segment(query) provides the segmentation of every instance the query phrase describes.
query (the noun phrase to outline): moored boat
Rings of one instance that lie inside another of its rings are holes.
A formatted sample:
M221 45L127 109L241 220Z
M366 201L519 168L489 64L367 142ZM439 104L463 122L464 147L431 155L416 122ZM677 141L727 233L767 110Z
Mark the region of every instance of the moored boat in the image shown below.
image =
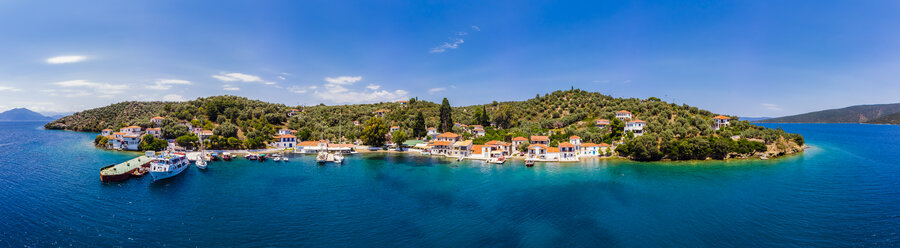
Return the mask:
M100 177L101 182L114 182L123 181L127 179L132 176L132 174L137 168L128 171L118 172L113 170L113 167L117 164L112 164L101 168Z
M525 166L529 167L533 167L535 162L533 159L526 159L525 162Z
M189 165L189 161L183 153L165 153L158 156L150 162L150 174L154 181L160 180L173 177L184 171Z
M225 161L231 161L232 157L231 153L227 152L224 152L222 155L222 159Z
M328 160L328 155L327 153L323 151L318 153L316 159L317 163L321 163L319 164L326 163Z
M504 156L500 156L500 157L490 159L489 162L495 164L503 164L505 162L505 158Z

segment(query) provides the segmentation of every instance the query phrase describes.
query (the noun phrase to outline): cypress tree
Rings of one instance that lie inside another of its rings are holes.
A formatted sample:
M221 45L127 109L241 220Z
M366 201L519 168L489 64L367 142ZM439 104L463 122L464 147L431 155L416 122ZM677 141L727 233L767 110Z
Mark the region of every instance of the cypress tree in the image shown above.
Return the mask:
M452 116L452 111L451 107L447 98L443 98L443 100L440 109L440 132L448 132L452 130L453 123Z

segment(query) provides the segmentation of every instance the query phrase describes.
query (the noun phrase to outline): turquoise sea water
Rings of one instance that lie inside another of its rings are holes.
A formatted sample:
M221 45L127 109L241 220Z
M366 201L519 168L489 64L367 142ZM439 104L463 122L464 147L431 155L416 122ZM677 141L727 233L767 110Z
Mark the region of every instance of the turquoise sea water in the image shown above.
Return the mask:
M516 163L497 165L393 154L373 154L350 156L344 166L317 166L312 156L296 156L288 163L237 161L212 163L206 172L192 167L176 178L152 184L149 176L120 183L99 183L98 168L133 157L135 153L103 151L90 146L94 134L40 129L41 123L0 123L0 246L86 246L157 247L162 246L241 247L262 246L386 247L780 247L900 247L900 126L837 124L767 124L804 135L811 149L801 155L765 161L647 163L595 160L577 164L539 163L531 169Z

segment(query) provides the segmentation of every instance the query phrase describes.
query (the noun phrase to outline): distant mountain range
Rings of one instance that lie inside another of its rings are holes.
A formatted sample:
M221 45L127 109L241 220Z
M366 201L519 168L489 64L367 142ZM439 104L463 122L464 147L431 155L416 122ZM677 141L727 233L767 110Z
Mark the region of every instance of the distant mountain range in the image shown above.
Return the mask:
M42 114L29 110L25 108L16 108L0 113L0 121L51 121L55 119L55 118L42 115Z
M859 105L836 109L832 109L819 111L796 115L767 119L755 121L765 123L858 123L881 124L900 124L900 103L892 104Z
M739 117L739 120L743 120L753 122L757 122L763 120L770 119L773 117Z

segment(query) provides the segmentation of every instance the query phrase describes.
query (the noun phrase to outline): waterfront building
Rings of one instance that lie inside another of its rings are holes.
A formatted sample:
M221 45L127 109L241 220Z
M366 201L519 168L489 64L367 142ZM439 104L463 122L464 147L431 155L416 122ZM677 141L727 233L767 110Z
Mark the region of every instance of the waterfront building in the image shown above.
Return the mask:
M129 135L141 135L142 129L140 126L133 126L135 125L126 127L120 129L120 131Z
M284 134L282 135L274 136L275 142L273 142L273 146L277 148L295 148L297 145L297 141L296 136L289 134Z
M452 144L452 154L453 156L462 157L467 157L471 155L472 144L473 146L472 140L464 140L462 141L458 141Z
M437 136L436 135L436 140L443 141L456 142L460 140L460 136L454 133L450 132L446 132Z
M560 160L569 160L569 161L578 159L578 150L574 144L567 142L561 142L558 146L558 151L559 155L558 156Z
M592 143L582 143L581 146L579 153L580 153L580 156L585 157L600 156L599 145Z
M518 151L518 150L522 143L528 142L528 139L524 137L513 137L511 141L512 145L512 149Z

